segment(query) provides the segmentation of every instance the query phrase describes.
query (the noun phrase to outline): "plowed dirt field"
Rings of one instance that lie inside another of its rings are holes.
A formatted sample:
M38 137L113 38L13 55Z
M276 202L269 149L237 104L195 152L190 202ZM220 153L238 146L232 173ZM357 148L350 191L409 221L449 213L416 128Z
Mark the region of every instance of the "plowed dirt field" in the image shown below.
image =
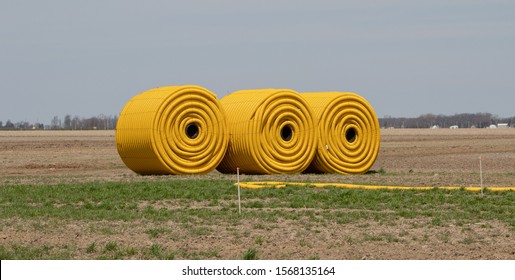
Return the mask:
M307 228L303 220L278 220L276 225L269 227L259 222L234 226L193 225L193 229L183 226L179 227L171 221L156 225L148 221L124 222L61 220L24 220L14 216L0 220L0 244L7 252L21 244L42 248L71 248L70 258L102 258L100 250L89 252L91 245L106 246L113 242L125 248L135 248L135 253L121 256L123 258L142 258L153 257L139 252L157 242L161 247L176 252L174 258L197 258L238 259L248 248L258 246L260 259L303 259L310 258L333 259L515 259L515 231L504 223L494 222L459 225L432 225L430 220L398 220L394 226L377 221L344 224L332 223ZM483 175L483 182L486 187L515 186L515 129L403 129L381 130L381 149L376 162L369 174L348 176L306 174L262 176L242 175L241 180L331 182L385 185L426 186L480 186L479 161L481 156ZM206 175L170 176L140 176L125 167L117 152L113 131L0 131L0 187L16 185L46 185L113 182L130 182L209 179L236 180L235 175L224 175L215 171ZM173 237L149 233L151 229L173 228ZM207 202L200 202L195 206L200 209L213 207ZM283 209L287 211L300 211L297 209Z

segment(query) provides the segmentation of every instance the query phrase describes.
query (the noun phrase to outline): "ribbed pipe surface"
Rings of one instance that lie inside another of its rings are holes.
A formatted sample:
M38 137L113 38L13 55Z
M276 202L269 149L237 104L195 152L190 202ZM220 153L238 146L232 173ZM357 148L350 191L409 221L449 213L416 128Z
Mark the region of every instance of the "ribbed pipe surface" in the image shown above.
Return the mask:
M232 93L224 97L220 101L226 114L230 136L229 146L225 157L217 168L222 173L235 173L238 167L242 173L256 174L298 173L307 168L314 156L317 132L315 128L311 109L304 99L295 91L286 89L260 89L256 90L243 90Z
M315 157L306 172L321 173L360 174L367 172L373 165L378 155L380 144L380 128L378 120L372 106L362 97L352 92L312 92L301 94L310 105L313 110L318 129L317 151Z
M123 161L130 169L139 174L184 174L207 173L215 169L224 156L228 142L227 128L224 112L215 94L204 88L197 86L188 85L184 86L171 86L152 89L135 96L126 104L121 113L117 124L116 135L117 150Z

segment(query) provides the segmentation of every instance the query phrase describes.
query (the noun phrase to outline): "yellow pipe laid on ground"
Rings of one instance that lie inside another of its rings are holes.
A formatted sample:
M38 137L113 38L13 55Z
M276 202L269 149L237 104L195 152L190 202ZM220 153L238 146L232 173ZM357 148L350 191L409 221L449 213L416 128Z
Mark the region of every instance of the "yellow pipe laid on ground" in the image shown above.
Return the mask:
M202 87L190 85L183 86L171 86L152 89L135 96L126 104L121 113L116 127L116 141L118 152L125 164L133 171L140 174L182 174L207 173L215 169L224 156L228 143L228 139L225 115L216 95Z
M243 90L235 92L223 97L220 101L226 113L230 137L229 146L225 157L216 169L223 173L235 173L238 167L242 173L256 174L298 173L307 168L314 156L317 135L311 109L304 99L295 91L287 89L257 89L255 90Z
M380 142L380 128L378 120L372 106L362 97L352 92L310 92L301 94L312 107L318 129L318 136L317 151L313 162L305 172L324 173L359 174L367 172L373 165L379 152Z
M379 189L390 190L430 190L434 189L457 190L463 189L469 191L475 191L477 192L483 189L480 187L469 187L447 186L427 187L429 186L389 186L367 185L346 184L338 183L312 183L290 182L240 182L240 187L245 188L251 189L272 188L282 188L288 185L294 186L317 187L331 187L351 189L356 189L375 190ZM488 187L483 190L494 191L515 191L515 187ZM237 183L233 184L237 186Z

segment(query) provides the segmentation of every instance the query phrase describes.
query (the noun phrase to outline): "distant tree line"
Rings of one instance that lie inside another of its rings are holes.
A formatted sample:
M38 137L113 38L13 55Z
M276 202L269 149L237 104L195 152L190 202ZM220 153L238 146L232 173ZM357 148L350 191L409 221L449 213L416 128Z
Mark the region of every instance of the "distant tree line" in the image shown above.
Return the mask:
M448 128L455 125L461 128L486 128L493 124L496 125L500 123L506 123L511 127L515 125L515 117L501 118L490 113L477 113L473 114L469 113L462 113L464 114L446 115L423 114L418 117L412 118L396 117L386 116L382 118L379 118L380 126L384 128L430 128L435 126L443 128Z
M45 124L37 122L36 123L32 123L25 121L13 123L10 119L5 122L0 121L0 130L111 130L115 129L118 119L118 115L110 116L102 114L98 116L87 118L76 116L66 115L63 120L58 116L54 116L49 124Z
M434 126L445 128L456 125L461 128L484 128L488 127L492 124L506 123L511 127L515 126L515 116L506 118L501 118L490 113L477 113L473 114L467 113L462 114L446 115L425 114L413 118L385 116L379 119L380 126L384 128L430 128ZM118 115L104 115L102 114L98 116L87 118L76 116L67 115L62 119L58 116L53 117L50 124L32 123L26 121L13 123L10 119L5 122L0 121L0 130L100 130L115 130L118 119Z

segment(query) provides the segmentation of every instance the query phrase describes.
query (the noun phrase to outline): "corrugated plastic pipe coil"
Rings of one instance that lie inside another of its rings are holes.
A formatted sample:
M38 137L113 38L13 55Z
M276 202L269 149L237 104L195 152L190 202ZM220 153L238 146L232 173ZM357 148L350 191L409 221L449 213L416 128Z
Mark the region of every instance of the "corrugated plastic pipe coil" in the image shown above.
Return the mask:
M202 87L186 85L188 86L171 86L152 89L135 96L126 104L121 113L116 127L116 138L117 150L123 161L130 169L139 174L184 174L207 173L215 169L225 154L228 143L227 127L224 112L215 94Z
M295 91L286 89L260 89L258 90L243 90L235 92L223 97L220 101L226 113L230 137L229 145L225 157L216 169L223 173L235 173L238 167L242 173L257 174L298 173L306 169L314 157L317 133L311 109L304 99Z
M311 92L301 94L313 110L318 133L318 140L315 158L305 172L324 173L359 174L367 172L373 165L378 155L380 144L380 128L378 120L372 107L363 97L351 92Z

